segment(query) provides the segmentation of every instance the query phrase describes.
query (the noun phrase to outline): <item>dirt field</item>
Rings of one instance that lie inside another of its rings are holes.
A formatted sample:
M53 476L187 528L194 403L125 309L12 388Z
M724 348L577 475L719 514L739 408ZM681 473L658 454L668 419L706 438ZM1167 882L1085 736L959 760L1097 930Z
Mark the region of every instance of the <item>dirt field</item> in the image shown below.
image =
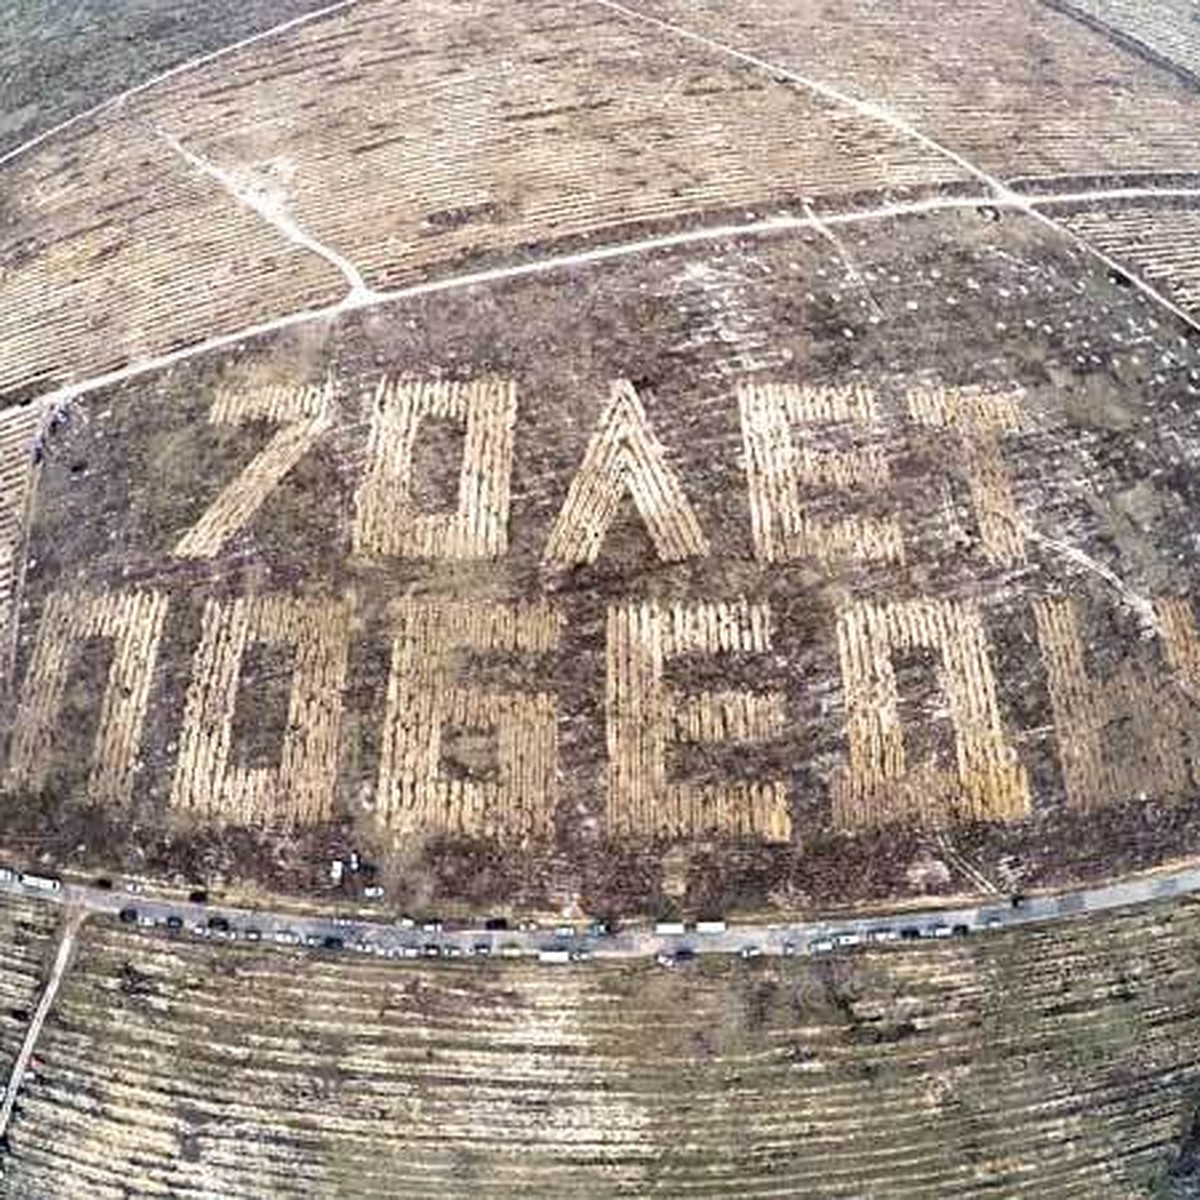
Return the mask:
M320 887L332 858L362 848L401 902L560 905L563 875L592 910L643 911L672 903L661 889L664 850L681 840L690 856L687 907L828 904L967 885L957 868L926 870L937 833L999 885L1098 877L1195 849L1196 645L1191 564L1180 560L1194 501L1185 466L1200 441L1188 406L1197 355L1148 305L1027 220L965 213L846 232L857 284L822 237L741 239L722 249L728 283L706 290L686 252L667 250L596 273L523 280L442 296L259 342L233 360L197 362L68 407L43 440L18 645L6 836L83 867L212 874L290 889ZM611 318L603 343L588 341L598 311Z
M389 3L362 0L176 73L0 162L0 482L5 755L0 780L0 852L69 868L342 899L380 882L394 905L615 912L762 912L1108 877L1200 849L1200 642L1196 633L1197 294L1198 100L1176 42L1161 45L1167 7L1082 19L1038 3L843 5L715 5ZM104 48L122 89L214 42L178 15L151 62ZM228 28L231 43L265 28L259 5ZM371 869L330 882L355 851ZM46 129L49 108L14 127Z
M793 6L764 1L743 9L737 24L719 7L652 5L640 11L874 101L971 162L970 167L883 123L723 52L604 5L437 3L396 6L381 0L352 7L147 90L94 126L80 125L5 166L3 220L7 245L0 324L0 394L22 395L340 296L343 282L331 261L321 262L225 194L229 183L294 220L313 239L349 260L373 289L546 253L548 247L743 214L798 210L802 202L919 195L939 186L971 184L975 168L1000 177L1110 176L1200 170L1194 92L1069 18L1028 0L1016 6L985 0L940 21L938 5L842 6L835 21L799 20Z
M563 1196L702 1195L847 1197L990 1196L1109 1200L1169 1195L1195 1181L1200 909L1187 905L955 943L877 950L823 962L704 963L670 973L651 966L550 968L503 963L346 965L327 958L130 934L113 925L89 925L38 1052L11 1134L3 1190L15 1200L149 1196L425 1196L465 1194Z

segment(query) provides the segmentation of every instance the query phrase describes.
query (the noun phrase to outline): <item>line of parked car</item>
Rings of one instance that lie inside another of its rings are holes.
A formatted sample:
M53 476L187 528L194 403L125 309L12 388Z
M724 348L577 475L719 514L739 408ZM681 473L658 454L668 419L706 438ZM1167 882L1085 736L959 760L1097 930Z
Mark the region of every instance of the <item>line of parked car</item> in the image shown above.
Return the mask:
M130 903L118 910L120 922L141 927L162 926L175 933L220 940L269 941L282 946L295 946L356 953L394 959L537 956L539 962L551 964L585 960L594 956L590 948L578 945L578 939L610 937L614 929L608 921L594 921L583 927L563 923L553 928L555 943L534 948L507 941L497 945L490 939L464 943L435 940L387 946L359 935L363 923L358 917L338 916L331 920L343 933L305 933L285 928L265 932L253 925L236 926L224 915L213 914L204 919L188 921L176 913L161 918ZM812 938L807 944L808 953L818 956L862 946L932 938L937 939L968 936L974 928L966 923L937 923L836 931ZM660 937L720 935L727 932L726 922L720 918L701 919L690 925L678 920L659 920L653 930ZM38 892L60 892L63 883L57 877L0 866L0 884L14 882ZM444 932L444 923L438 918L417 919L402 915L391 927L412 935L423 934L435 939ZM656 955L660 966L675 967L696 959L696 947L682 944ZM486 918L483 931L492 934L506 933L511 926L505 917ZM995 912L986 914L976 928L991 930L1002 924ZM761 957L763 948L751 943L738 950L743 959ZM535 922L525 921L516 927L521 933L551 932ZM205 889L193 889L187 899L192 905L208 903ZM796 956L800 947L796 941L786 940L780 948L784 957ZM92 884L102 890L113 890L113 881L103 877ZM124 885L124 891L138 895L144 888L133 880ZM1012 907L1021 907L1024 896L1013 896Z
M896 928L882 927L859 931L834 932L811 939L807 946L809 953L816 956L861 946L931 938L937 939L968 936L973 930L967 923L937 924ZM694 960L696 956L696 948L687 945L657 954L657 961L661 966L672 968ZM751 944L740 948L739 955L746 960L763 956L762 946ZM799 951L798 942L788 939L780 946L783 957L794 957ZM999 926L999 919L993 916L984 919L980 927L988 931ZM675 934L684 932L683 925L673 926L664 932ZM655 932L663 932L663 923L659 923ZM724 932L724 926L721 922L721 928L710 932ZM698 922L695 932L704 932Z
M433 940L389 946L357 935L362 923L358 918L343 916L332 918L332 924L343 928L344 933L307 933L285 928L265 932L257 927L233 925L226 916L214 914L203 920L187 922L177 914L160 917L127 903L117 914L121 923L143 927L163 926L174 932L220 940L269 941L282 946L302 946L333 951L347 951L392 959L518 957L535 954L542 962L579 961L593 956L587 948L552 946L534 949L510 941L496 946L492 941L479 940L468 944ZM436 938L445 931L441 919L433 918L419 922L409 917L399 917L391 928L414 935L421 934ZM508 921L503 918L489 918L485 924L486 933L508 932ZM612 928L607 922L593 922L585 932L590 937L607 936ZM577 938L585 934L573 926L559 926L554 931L554 936ZM535 932L543 928L534 921L519 925L521 932ZM205 898L193 892L192 902L202 902Z
M875 928L860 932L856 931L836 932L810 941L809 950L814 954L824 954L839 949L846 949L869 944L885 944L903 940L907 941L928 938L940 939L967 936L973 931L967 923L946 924L936 923L924 926L907 926L897 929L889 927Z

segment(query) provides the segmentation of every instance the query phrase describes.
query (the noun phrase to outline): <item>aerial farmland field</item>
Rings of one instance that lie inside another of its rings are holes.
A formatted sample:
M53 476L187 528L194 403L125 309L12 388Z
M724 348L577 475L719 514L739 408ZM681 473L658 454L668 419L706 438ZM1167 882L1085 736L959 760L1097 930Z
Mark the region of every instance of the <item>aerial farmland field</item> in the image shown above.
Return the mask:
M747 0L335 0L201 5L0 0L0 1073L0 1196L362 1196L374 1194L1191 1197L1200 1184L1196 899L1200 886L1200 10L1194 0Z
M1168 1171L1181 1120L1200 1100L1200 1016L1193 999L1200 977L1200 910L1189 904L931 949L886 948L838 962L700 962L680 971L596 963L559 972L509 962L350 966L329 957L189 942L95 926L85 933L9 1135L13 1156L5 1194L30 1198L200 1195L253 1196L532 1194L542 1195L1073 1196L1094 1198L1144 1195Z
M57 410L45 432L24 533L4 829L76 868L209 876L301 893L321 887L331 860L361 851L395 893L476 906L513 899L552 908L565 869L588 909L648 911L664 902L656 881L665 847L682 842L703 858L695 903L759 907L777 892L825 904L902 894L925 828L954 837L985 876L1016 862L1026 883L1095 879L1195 849L1199 671L1185 458L1197 441L1195 350L1147 302L1026 215L991 223L972 209L905 218L903 240L875 224L843 235L884 322L834 278L838 254L823 238L736 237L745 324L767 339L772 367L730 361L727 341L687 334L691 248L672 246L571 281L539 275L410 300L399 312L348 313L334 327L277 333L228 356L201 356ZM1138 348L1119 354L1095 354L1111 325ZM586 342L597 311L613 320L601 346Z

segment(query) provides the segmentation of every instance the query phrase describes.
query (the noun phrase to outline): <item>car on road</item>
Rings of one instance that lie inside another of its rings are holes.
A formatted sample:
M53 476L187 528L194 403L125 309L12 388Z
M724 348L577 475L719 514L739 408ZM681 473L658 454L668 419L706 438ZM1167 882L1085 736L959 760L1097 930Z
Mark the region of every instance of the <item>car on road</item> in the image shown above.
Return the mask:
M863 940L862 936L856 932L842 932L833 935L835 943L839 948L849 948L857 946L861 944Z
M170 914L166 919L166 924L167 928L173 931L178 932L183 929L183 920L178 914Z
M756 945L747 945L741 949L740 954L743 959L750 959L759 957L763 954L760 947Z
M136 924L138 920L138 911L135 907L127 906L120 910L118 915L120 922L128 924Z
M812 940L809 946L811 953L816 954L822 954L832 952L835 948L835 944L831 938L825 937Z
M273 940L278 944L285 945L292 945L299 944L301 940L300 935L292 931L286 929L277 931L273 936Z
M32 889L51 893L60 891L62 886L61 881L57 877L28 872L19 873L19 880L22 885Z

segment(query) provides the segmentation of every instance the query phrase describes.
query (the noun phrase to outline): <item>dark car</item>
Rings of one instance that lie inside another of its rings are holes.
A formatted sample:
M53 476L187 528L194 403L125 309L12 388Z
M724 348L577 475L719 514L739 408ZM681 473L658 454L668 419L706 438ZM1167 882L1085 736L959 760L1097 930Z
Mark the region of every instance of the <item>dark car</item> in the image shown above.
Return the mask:
M508 928L508 922L506 918L500 917L493 917L486 919L484 927L486 931L506 931Z
M209 918L207 925L210 930L218 932L228 932L230 928L230 923L225 917L219 916L214 916Z
M335 935L328 935L324 937L322 945L325 949L332 950L339 950L343 948L344 943L342 938Z
M124 923L133 924L137 922L138 918L138 910L134 907L130 906L122 909L119 913L119 920Z
M188 898L190 903L203 904L208 902L208 894L206 890L202 889L193 889L189 894Z
M166 924L169 929L175 931L181 930L183 926L183 921L180 916L173 914L166 917Z
M93 886L99 890L110 891L113 889L113 882L111 878L103 877L93 880Z

